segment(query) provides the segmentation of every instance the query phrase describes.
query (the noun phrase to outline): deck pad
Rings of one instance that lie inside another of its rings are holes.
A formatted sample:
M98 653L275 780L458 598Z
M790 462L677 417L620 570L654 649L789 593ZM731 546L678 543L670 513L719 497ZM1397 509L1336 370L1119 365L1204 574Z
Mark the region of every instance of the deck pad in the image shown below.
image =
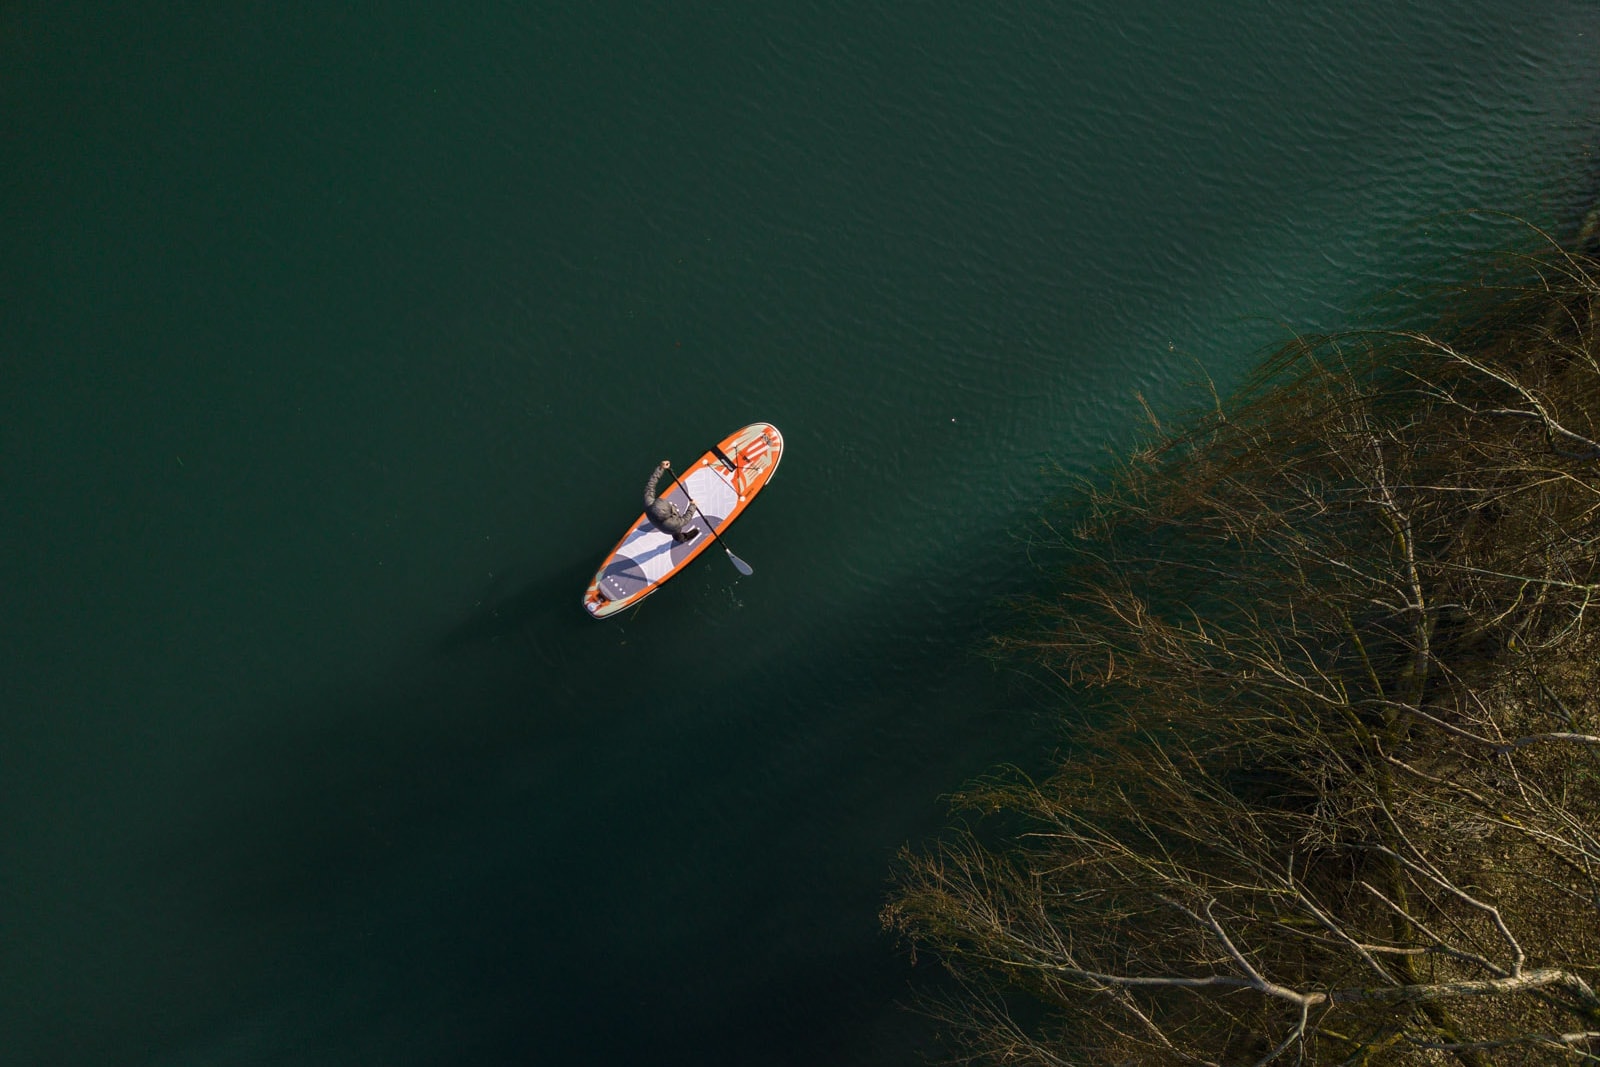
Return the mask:
M690 496L698 507L692 514L691 526L701 531L691 542L678 542L641 513L599 569L585 594L584 605L591 615L600 619L639 602L716 542L709 531L720 532L735 519L776 470L784 446L781 434L768 423L755 423L734 432L677 475L688 491L665 475L662 482L671 487L660 496L685 512L690 511Z

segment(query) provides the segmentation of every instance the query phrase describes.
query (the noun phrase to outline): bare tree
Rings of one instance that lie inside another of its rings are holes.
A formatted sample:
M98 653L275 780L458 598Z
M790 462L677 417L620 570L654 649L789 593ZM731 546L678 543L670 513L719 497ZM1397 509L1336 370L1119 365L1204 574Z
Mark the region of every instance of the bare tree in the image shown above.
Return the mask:
M956 973L962 993L939 1010L965 1034L972 1057L1006 1063L1481 1063L1600 1060L1600 1001L1592 987L1600 953L1600 721L1590 609L1596 600L1600 501L1600 270L1550 241L1466 292L1440 328L1297 338L1240 397L1151 442L1100 483L1079 488L1070 525L1045 539L1060 591L1028 602L1028 626L998 642L998 655L1030 657L1069 686L1095 696L1063 765L1040 782L1013 771L974 785L957 798L969 822L931 850L907 853L884 921Z

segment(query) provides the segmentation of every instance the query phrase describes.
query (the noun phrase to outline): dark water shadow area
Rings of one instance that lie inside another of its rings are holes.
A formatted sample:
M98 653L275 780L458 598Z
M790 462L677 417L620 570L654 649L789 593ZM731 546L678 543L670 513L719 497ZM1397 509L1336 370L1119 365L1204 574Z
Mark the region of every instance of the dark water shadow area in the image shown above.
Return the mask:
M593 573L593 560L587 557L555 569L546 575L521 583L506 578L490 584L463 619L440 636L433 646L433 651L444 659L514 638L527 642L537 650L539 636L557 627L564 632L580 632L594 623L582 613L575 590L581 591Z
M390 1057L403 1062L913 1063L930 1039L928 1025L901 1009L911 968L876 926L894 849L943 823L939 794L1008 757L1038 724L1007 705L1006 686L974 656L991 593L947 598L945 610L886 630L866 603L778 657L684 682L676 663L689 645L730 639L689 607L697 578L683 576L653 618L595 623L577 601L590 561L485 595L481 603L371 693L326 695L220 755L183 787L203 808L141 872L190 902L171 930L176 954L234 959L232 983L181 985L185 1012L126 1021L151 1048L247 1047L229 1062L279 1062L301 1049L336 1062ZM714 590L729 579L700 567L698 580Z

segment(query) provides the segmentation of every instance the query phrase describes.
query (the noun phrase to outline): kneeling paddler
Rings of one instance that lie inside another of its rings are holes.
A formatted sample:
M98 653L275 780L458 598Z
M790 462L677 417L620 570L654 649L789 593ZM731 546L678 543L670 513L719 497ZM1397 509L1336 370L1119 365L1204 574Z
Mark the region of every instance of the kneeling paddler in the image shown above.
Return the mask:
M700 532L698 527L689 526L693 519L692 514L681 510L674 504L656 495L657 484L670 467L669 460L663 460L655 469L647 482L644 492L644 501L647 515L656 527L672 535L676 541L685 543L693 540Z

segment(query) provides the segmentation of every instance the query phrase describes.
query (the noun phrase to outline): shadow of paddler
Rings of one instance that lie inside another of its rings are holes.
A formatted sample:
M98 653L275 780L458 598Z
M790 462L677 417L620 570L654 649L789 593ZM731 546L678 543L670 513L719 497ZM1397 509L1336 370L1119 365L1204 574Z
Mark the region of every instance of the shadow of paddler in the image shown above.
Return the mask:
M439 654L449 656L475 647L497 643L509 638L526 638L531 632L542 631L566 618L574 628L585 621L582 600L584 590L592 576L593 560L574 560L549 574L506 591L503 583L491 585L465 619L441 635L434 647Z

